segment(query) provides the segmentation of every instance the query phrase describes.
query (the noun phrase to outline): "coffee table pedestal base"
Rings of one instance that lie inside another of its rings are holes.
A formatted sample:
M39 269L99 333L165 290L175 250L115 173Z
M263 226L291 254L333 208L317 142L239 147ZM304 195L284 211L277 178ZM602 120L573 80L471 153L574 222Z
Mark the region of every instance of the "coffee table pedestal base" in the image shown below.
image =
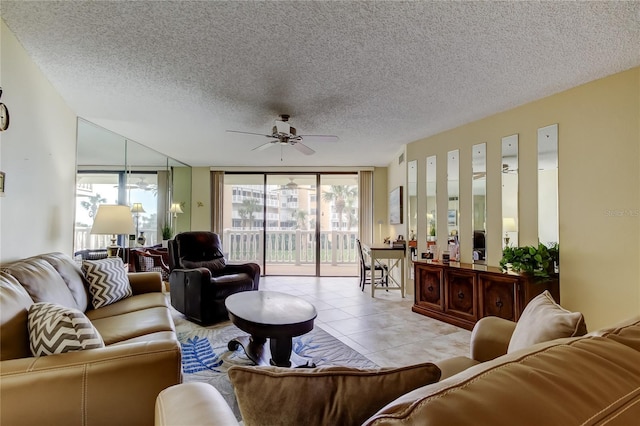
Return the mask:
M241 336L231 340L228 344L228 350L235 351L241 346L249 359L257 365L302 368L314 368L317 366L312 362L292 352L292 338L270 338L269 346L265 345L267 338L248 336Z

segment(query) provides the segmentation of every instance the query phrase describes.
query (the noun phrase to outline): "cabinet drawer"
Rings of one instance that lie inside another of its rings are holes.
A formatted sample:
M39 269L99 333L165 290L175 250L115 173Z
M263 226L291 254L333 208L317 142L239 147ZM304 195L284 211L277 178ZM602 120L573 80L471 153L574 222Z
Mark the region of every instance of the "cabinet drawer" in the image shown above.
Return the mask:
M476 273L467 271L457 270L447 270L445 273L445 280L447 284L446 288L445 311L448 315L453 315L466 320L473 321L477 321L477 314Z
M518 280L511 277L502 277L494 275L489 275L479 274L478 276L480 291L480 305L482 308L481 317L494 316L513 321L517 321L518 301Z
M439 311L443 311L444 307L443 289L443 278L444 272L442 268L435 268L422 265L416 264L415 271L416 280L415 296L415 305L429 309Z

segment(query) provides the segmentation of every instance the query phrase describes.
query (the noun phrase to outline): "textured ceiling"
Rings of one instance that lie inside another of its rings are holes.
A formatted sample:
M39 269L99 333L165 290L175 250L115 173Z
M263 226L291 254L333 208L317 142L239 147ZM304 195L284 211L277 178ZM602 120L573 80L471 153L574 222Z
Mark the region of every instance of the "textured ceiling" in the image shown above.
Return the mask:
M402 145L604 76L640 65L640 1L616 2L245 2L109 1L42 2L1 0L0 11L5 22L72 109L81 117L194 166L320 166L387 165ZM287 113L300 134L334 134L340 137L339 143L307 143L318 153L308 157L290 147L251 152L267 138L225 133L228 129L268 134L277 115Z

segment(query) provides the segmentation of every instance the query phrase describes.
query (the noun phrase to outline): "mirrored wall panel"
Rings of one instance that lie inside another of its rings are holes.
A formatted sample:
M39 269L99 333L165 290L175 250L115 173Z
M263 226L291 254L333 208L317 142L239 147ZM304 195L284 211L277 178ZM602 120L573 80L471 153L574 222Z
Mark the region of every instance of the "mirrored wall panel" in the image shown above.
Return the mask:
M548 246L559 242L558 197L558 124L552 125L538 129L538 238L540 242Z
M513 135L502 138L501 176L502 190L502 247L511 246L517 247L519 245L518 238L518 168L518 134Z
M486 264L486 184L487 180L486 155L486 143L477 144L472 147L472 203L473 213L472 218L473 240L473 263Z
M417 160L412 161L408 162L407 176L408 200L407 216L408 234L409 241L416 241L417 223Z
M459 150L448 151L447 162L447 187L448 193L447 220L448 240L447 249L451 260L457 261L460 259L459 250L459 174Z
M117 204L130 206L136 230L126 238L123 234L118 237L117 245L124 248L140 246L149 247L162 245L163 236L190 229L191 181L191 167L115 133L82 119L78 119L77 148L76 212L74 231L74 253L102 249L110 245L110 235L92 234L91 229L100 204Z
M436 182L436 177L437 165L436 156L429 156L426 160L426 182L425 186L426 192L426 210L427 232L427 245L429 246L435 244L437 237L437 223Z

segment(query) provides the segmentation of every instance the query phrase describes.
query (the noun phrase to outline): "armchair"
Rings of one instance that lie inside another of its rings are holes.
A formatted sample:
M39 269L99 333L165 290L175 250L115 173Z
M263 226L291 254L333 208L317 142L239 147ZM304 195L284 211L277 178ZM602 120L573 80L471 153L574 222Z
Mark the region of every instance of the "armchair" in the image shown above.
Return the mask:
M228 319L228 313L225 306L225 299L232 294L244 291L258 290L260 275L260 267L257 263L235 264L226 264L219 235L213 232L199 231L181 233L168 243L170 273L169 277L171 301L172 306L192 321L205 325Z

